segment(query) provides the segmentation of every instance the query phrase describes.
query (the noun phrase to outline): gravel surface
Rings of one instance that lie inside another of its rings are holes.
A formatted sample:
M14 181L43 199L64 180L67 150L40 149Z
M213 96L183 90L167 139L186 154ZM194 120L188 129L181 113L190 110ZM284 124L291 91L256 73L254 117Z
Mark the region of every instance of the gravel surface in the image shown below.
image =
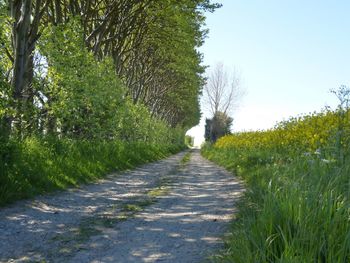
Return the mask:
M223 246L222 238L235 211L234 204L238 199L243 190L240 182L223 169L202 158L196 149L191 154L190 161L184 164L181 161L186 153L181 153L164 160L146 165L122 174L113 174L95 184L85 185L80 188L40 197L34 200L18 202L10 207L0 209L0 262L182 262L197 262L210 261L210 256Z

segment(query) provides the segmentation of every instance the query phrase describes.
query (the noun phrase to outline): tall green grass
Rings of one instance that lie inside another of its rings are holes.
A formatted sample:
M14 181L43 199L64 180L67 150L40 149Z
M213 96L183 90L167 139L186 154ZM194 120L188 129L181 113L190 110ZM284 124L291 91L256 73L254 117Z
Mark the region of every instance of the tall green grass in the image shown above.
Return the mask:
M243 179L247 188L239 204L239 212L231 227L231 236L227 239L226 250L217 257L219 262L315 262L319 263L332 262L342 263L350 262L350 137L349 109L345 110L340 107L338 111L312 115L288 121L272 130L234 134L222 138L214 145L206 145L202 150L202 154L209 159L225 167Z
M315 156L297 155L293 156L280 154L261 149L251 150L220 149L208 146L202 150L203 155L209 159L225 167L242 177L247 185L247 189L239 205L239 212L236 219L232 224L231 230L232 234L226 244L226 250L218 257L218 261L225 262L337 262L350 262L350 164L339 166L334 163L330 163Z
M12 139L1 143L0 152L0 207L17 200L74 186L92 181L102 177L113 171L128 169L140 164L163 158L168 155L183 149L184 145L166 144L154 144L142 142L102 141L97 140L93 141L50 138L42 138L32 137L19 141Z

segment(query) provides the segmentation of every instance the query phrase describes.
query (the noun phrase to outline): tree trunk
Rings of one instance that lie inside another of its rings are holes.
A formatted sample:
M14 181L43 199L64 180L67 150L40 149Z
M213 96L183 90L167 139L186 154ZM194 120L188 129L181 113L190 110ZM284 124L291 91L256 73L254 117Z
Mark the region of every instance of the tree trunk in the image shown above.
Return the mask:
M11 17L14 19L12 31L14 58L13 76L12 79L13 95L17 117L14 124L20 134L23 134L23 127L25 124L23 118L23 114L26 113L29 96L29 81L32 77L33 71L29 68L33 65L32 57L29 40L32 8L32 0L14 0L10 2Z

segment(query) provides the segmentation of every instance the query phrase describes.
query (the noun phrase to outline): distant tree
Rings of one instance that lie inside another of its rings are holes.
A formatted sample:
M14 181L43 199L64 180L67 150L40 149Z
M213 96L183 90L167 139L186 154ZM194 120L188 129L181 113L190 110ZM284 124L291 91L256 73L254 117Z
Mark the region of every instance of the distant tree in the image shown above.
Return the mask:
M228 74L227 71L222 63L218 63L214 68L207 77L207 82L204 88L204 101L206 106L212 115L213 117L217 112L221 112L227 115L230 115L236 106L241 96L240 81L238 74L234 71L232 74Z
M222 62L216 65L207 78L207 82L204 88L204 101L205 105L213 117L206 119L205 132L205 137L206 141L215 142L219 138L230 133L233 120L230 116L237 105L242 93L240 89L238 73L228 74Z
M216 140L223 136L227 135L231 133L231 128L233 120L233 119L226 114L222 112L216 112L216 113L212 119L206 119L205 132L205 140L207 141L216 142Z
M211 141L211 131L212 119L210 118L206 118L205 129L205 133L204 135L205 141Z

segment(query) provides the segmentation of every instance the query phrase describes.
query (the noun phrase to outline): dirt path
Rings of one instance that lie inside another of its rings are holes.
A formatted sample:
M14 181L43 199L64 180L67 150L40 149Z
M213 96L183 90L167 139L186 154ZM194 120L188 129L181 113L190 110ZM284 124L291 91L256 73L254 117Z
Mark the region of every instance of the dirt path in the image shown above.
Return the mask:
M95 184L49 196L40 197L32 201L19 202L11 207L0 209L0 262L198 262L202 262L222 246L222 237L234 212L234 204L242 191L240 184L227 172L202 158L198 151L193 151L189 163L182 164L185 153L181 153L165 160L143 166L135 170L118 175L114 174Z

